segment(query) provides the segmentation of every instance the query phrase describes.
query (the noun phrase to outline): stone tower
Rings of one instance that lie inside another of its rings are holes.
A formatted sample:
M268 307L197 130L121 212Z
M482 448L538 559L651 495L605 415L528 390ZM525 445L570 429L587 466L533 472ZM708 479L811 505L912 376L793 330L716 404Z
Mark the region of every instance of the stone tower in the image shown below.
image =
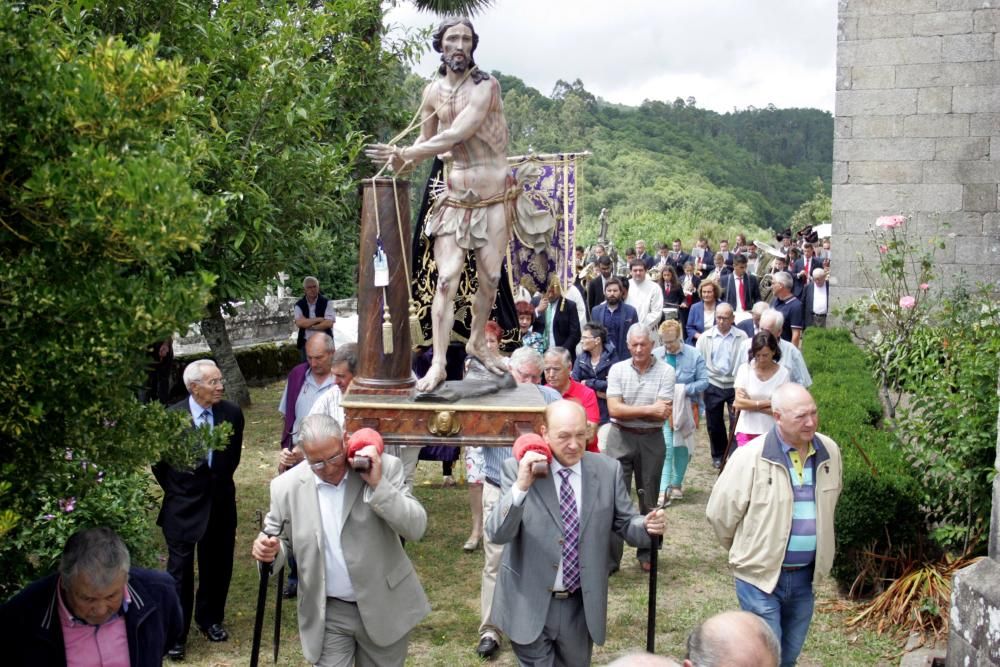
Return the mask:
M839 280L833 301L839 307L865 292L857 253L872 260L876 251L864 233L879 215L903 213L912 216L909 226L920 238L941 237L946 247L936 252L936 265L943 278L960 269L995 286L1000 280L1000 214L998 208L1000 161L1000 0L840 0L837 53L837 82L833 180L834 272Z

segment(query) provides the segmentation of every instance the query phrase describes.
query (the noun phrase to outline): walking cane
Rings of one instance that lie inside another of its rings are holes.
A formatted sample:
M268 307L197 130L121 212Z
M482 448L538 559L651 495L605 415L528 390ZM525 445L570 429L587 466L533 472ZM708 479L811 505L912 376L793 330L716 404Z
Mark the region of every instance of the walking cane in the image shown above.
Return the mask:
M260 579L258 591L256 610L252 640L252 645L250 661L250 667L257 667L258 665L267 593L268 583L272 567L270 563L258 563ZM263 516L261 510L256 510L256 516L260 530L262 531ZM281 596L279 591L279 601Z
M647 618L646 651L651 654L655 654L655 630L656 608L656 595L658 564L658 554L662 541L662 536L656 535L650 535L651 546L650 551L650 565L648 599ZM639 500L644 515L649 513L645 509L644 489L638 489ZM653 509L663 509L659 506Z
M268 586L273 564L258 563L260 578L259 584L251 651L250 667L258 667ZM283 567L279 571L279 584L276 607L274 659L277 663L278 645L280 634L281 585L280 580L283 575ZM256 516L261 530L267 537L277 537L284 531L284 520L282 523L277 534L272 535L262 530L263 516L261 510L256 510Z

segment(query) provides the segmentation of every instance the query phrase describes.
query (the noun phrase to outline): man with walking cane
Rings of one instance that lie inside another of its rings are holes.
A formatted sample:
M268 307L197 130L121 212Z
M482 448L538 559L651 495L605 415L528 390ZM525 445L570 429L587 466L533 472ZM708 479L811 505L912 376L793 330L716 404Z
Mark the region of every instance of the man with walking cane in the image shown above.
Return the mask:
M508 636L520 665L590 665L593 643L603 644L606 636L606 615L611 535L617 534L632 545L649 547L651 535L663 535L666 519L661 508L641 516L630 501L619 463L607 456L586 452L587 422L583 408L575 402L560 399L547 407L541 437L532 433L521 437L514 444L514 458L507 459L502 470L501 497L488 517L484 530L493 543L505 544L492 607L492 620Z
M320 414L307 416L300 427L305 460L271 482L271 504L262 529L252 547L254 559L280 569L290 553L294 553L299 564L298 620L304 657L314 665L402 666L405 661L410 630L431 611L415 571L399 540L418 541L426 530L426 511L405 487L402 465L398 458L385 453L381 437L371 429L359 429L345 445L342 430L333 418Z

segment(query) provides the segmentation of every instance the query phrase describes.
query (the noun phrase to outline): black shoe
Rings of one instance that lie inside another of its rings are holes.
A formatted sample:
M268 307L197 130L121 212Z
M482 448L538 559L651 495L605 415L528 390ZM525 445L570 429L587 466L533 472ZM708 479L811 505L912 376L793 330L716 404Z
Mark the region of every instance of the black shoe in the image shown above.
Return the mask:
M716 469L720 469L722 464L722 459L720 458L713 458L713 467Z
M282 593L284 599L293 599L297 597L297 581L289 580L286 585Z
M476 651L480 658L487 659L492 659L499 650L499 644L496 639L489 635L484 635L480 640L477 646Z
M182 642L178 642L168 649L167 656L171 661L183 661L185 657L185 644Z
M201 631L210 642L222 642L227 641L229 637L228 633L222 625L217 623L209 626L200 628Z

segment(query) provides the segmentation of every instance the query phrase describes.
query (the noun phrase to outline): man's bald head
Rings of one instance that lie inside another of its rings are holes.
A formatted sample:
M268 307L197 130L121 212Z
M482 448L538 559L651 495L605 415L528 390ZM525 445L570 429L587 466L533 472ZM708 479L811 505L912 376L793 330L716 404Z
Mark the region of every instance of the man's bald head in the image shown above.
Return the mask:
M687 642L687 655L684 663L685 667L778 667L780 660L780 645L775 634L763 620L751 613L742 611L730 611L715 615L698 626L689 636Z
M580 404L574 401L564 400L559 400L548 405L545 412L545 424L542 430L542 435L551 449L554 456L563 466L572 467L582 458L586 449L587 435L586 412Z
M586 412L580 403L569 400L558 400L548 405L545 410L545 424L547 428L552 429L557 425L574 421L581 418L586 423Z

